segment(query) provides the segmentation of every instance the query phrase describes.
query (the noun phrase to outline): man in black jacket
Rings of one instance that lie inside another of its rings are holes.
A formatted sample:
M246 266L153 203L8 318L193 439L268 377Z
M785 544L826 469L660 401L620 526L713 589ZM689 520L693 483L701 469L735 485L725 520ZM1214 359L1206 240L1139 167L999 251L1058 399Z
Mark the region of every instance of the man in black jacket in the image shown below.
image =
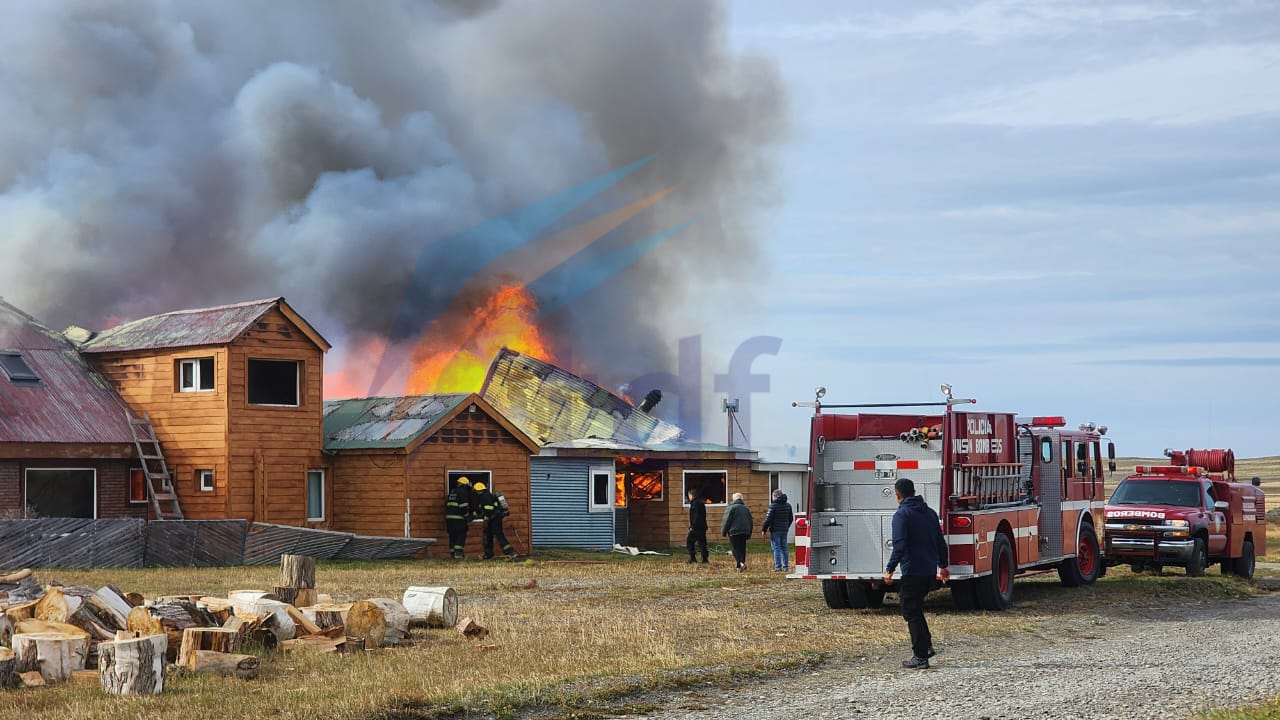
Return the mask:
M772 494L772 501L765 516L762 527L762 534L770 539L775 563L774 572L785 571L789 570L787 543L788 533L794 514L786 494L779 489L775 489Z
M941 532L938 515L915 492L914 483L908 478L899 478L894 487L899 506L892 519L892 537L893 549L887 564L883 579L886 584L891 582L894 571L901 562L902 574L899 584L899 594L902 614L907 623L912 644L913 658L902 662L902 667L910 669L928 669L928 658L935 654L931 635L923 611L923 599L932 588L935 577L945 582L949 579L947 544Z
M689 530L686 543L689 556L688 563L692 564L696 562L695 551L695 543L701 552L701 561L704 565L709 563L708 556L706 506L701 494L697 489L691 488L686 492L689 503Z

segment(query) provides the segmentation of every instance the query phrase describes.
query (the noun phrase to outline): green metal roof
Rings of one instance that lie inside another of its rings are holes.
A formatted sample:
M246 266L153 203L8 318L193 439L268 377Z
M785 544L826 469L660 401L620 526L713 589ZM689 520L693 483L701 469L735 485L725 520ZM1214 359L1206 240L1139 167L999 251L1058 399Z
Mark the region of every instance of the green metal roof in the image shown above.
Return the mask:
M394 397L379 397L324 401L324 450L365 449L398 449L407 447L422 435L430 433L456 407L472 396L468 393Z

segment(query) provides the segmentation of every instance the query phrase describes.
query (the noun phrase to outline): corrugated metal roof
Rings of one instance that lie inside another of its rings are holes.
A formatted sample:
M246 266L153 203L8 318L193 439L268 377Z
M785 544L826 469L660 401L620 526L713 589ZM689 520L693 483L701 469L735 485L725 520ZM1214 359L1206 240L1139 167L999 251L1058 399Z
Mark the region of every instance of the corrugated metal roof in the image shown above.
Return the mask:
M712 443L694 442L679 439L665 442L641 444L602 438L582 438L547 444L543 448L552 449L596 449L608 451L637 451L661 453L730 453L735 454L748 453L755 454L754 450Z
M80 346L82 352L95 353L229 344L251 327L260 317L283 299L273 298L201 309L181 310L134 320L101 332Z
M102 376L92 369L66 339L8 303L0 299L0 350L17 350L40 379L39 385L17 386L0 373L0 442L29 443L102 444L132 444L132 436L126 419L124 402Z
M394 449L406 447L420 436L431 431L452 410L472 396L470 393L395 397L380 397L325 401L324 406L325 450L362 449Z
M653 444L674 440L683 435L682 429L639 410L621 398L588 381L552 364L503 347L492 363L480 395L513 423L541 445L585 438L598 438L642 445Z

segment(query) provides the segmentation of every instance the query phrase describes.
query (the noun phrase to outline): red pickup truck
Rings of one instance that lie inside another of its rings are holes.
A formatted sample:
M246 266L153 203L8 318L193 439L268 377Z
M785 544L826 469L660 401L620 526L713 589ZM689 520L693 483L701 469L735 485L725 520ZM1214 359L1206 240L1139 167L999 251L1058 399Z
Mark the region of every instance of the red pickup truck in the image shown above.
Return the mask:
M1107 565L1130 564L1135 572L1148 568L1158 571L1166 564L1183 566L1190 577L1203 575L1209 563L1219 562L1223 573L1252 578L1256 556L1266 552L1265 496L1259 487L1234 481L1234 457L1229 450L1200 451L1190 450L1184 452L1166 451L1174 463L1167 466L1140 466L1119 484L1104 510L1105 554ZM1198 459L1203 465L1191 464Z

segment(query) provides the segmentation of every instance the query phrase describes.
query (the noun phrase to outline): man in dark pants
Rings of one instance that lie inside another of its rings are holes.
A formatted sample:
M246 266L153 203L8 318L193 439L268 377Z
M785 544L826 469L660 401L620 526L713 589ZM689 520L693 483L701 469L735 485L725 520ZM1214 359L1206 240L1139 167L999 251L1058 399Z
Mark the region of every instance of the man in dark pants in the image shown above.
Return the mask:
M449 538L451 556L454 560L464 558L466 540L471 513L472 497L471 481L466 477L460 477L449 491L446 501L445 510L446 527Z
M477 494L477 502L479 506L479 511L484 523L482 536L484 557L486 560L494 558L494 544L496 539L499 546L511 561L517 558L516 552L505 536L503 528L503 519L507 513L499 501L495 493L488 490L484 483L475 483L473 487Z
M928 658L935 654L931 636L923 610L923 599L932 588L936 576L945 582L949 579L947 544L941 532L938 515L915 492L914 483L908 478L899 478L894 487L899 506L892 519L892 550L883 579L886 584L891 582L894 571L901 562L902 574L899 584L899 594L902 614L907 623L912 644L913 658L902 662L902 667L910 669L928 669Z
M700 492L696 489L691 488L686 492L690 507L689 514L689 522L690 528L687 536L686 543L689 556L688 564L696 563L695 544L700 551L702 564L709 564L709 554L706 534L707 530L706 505Z

